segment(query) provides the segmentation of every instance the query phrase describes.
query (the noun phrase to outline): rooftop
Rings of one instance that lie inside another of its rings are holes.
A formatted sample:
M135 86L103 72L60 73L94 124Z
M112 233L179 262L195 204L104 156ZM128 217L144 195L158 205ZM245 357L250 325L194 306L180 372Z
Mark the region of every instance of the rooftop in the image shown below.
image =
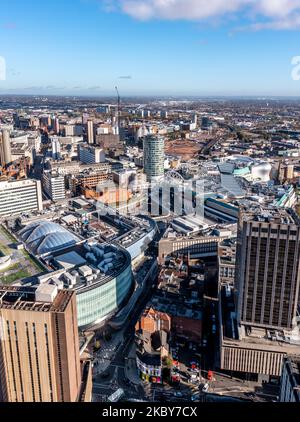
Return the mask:
M52 303L48 302L36 301L36 293L37 289L36 287L4 286L0 286L0 309L17 310L27 311L42 312L64 312L74 293L70 291L64 290L59 290Z
M290 367L292 375L293 375L295 381L295 385L300 386L300 357L298 356L288 356L287 361Z
M52 253L48 260L48 265L57 275L59 283L61 283L67 288L73 287L76 290L88 290L98 285L104 284L111 279L117 276L130 266L131 258L129 254L126 250L120 248L116 245L101 242L93 241L78 244L64 249L64 253L57 252ZM53 272L48 274L51 278Z
M257 205L258 206L253 206L249 209L241 209L241 216L244 221L254 221L264 223L287 224L295 224L299 225L299 218L292 209L288 209L275 207L273 208L269 207L267 208Z

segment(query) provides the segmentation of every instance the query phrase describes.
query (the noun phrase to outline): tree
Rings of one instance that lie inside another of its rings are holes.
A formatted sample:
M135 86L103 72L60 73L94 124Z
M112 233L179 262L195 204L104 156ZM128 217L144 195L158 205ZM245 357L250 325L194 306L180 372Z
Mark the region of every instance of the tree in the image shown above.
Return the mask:
M171 356L170 355L163 358L163 365L167 368L171 369L173 365L173 360Z

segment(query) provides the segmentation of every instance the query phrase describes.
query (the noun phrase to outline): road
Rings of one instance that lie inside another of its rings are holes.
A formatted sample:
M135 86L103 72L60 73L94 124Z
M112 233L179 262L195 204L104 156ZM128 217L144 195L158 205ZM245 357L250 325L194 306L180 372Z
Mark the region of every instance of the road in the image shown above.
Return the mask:
M135 331L135 326L140 316L153 293L153 286L155 285L156 275L154 275L147 284L147 288L144 293L142 298L134 309L133 313L131 313L130 318L125 324L122 329L123 333L123 340L119 345L112 358L108 367L104 372L104 374L94 377L93 391L95 399L103 398L113 393L116 389L121 387L125 390L127 398L140 399L145 397L144 391L142 387L128 384L125 374L125 369L126 359L128 358L129 350L134 341Z

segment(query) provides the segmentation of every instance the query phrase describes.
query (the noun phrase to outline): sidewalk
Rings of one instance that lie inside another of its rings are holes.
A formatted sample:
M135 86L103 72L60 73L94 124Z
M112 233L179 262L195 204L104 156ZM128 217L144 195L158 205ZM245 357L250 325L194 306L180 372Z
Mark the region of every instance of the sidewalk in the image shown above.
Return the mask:
M106 370L111 364L112 360L113 360L119 346L123 343L124 339L122 332L114 332L113 336L111 341L107 341L104 339L100 339L101 345L101 349L97 352L95 356L94 368L94 375L98 375L106 371Z
M143 383L138 375L138 369L136 365L136 355L135 344L132 344L132 345L129 351L127 361L126 359L125 372L126 377L134 384L136 385L140 385Z

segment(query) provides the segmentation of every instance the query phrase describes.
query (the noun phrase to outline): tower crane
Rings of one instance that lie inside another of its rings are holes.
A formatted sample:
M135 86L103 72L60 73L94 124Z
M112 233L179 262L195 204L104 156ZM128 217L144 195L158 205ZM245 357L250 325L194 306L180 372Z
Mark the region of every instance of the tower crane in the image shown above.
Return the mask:
M120 105L121 101L118 88L116 85L115 89L117 93L117 100L118 98L117 107L117 121L118 135L120 132Z

